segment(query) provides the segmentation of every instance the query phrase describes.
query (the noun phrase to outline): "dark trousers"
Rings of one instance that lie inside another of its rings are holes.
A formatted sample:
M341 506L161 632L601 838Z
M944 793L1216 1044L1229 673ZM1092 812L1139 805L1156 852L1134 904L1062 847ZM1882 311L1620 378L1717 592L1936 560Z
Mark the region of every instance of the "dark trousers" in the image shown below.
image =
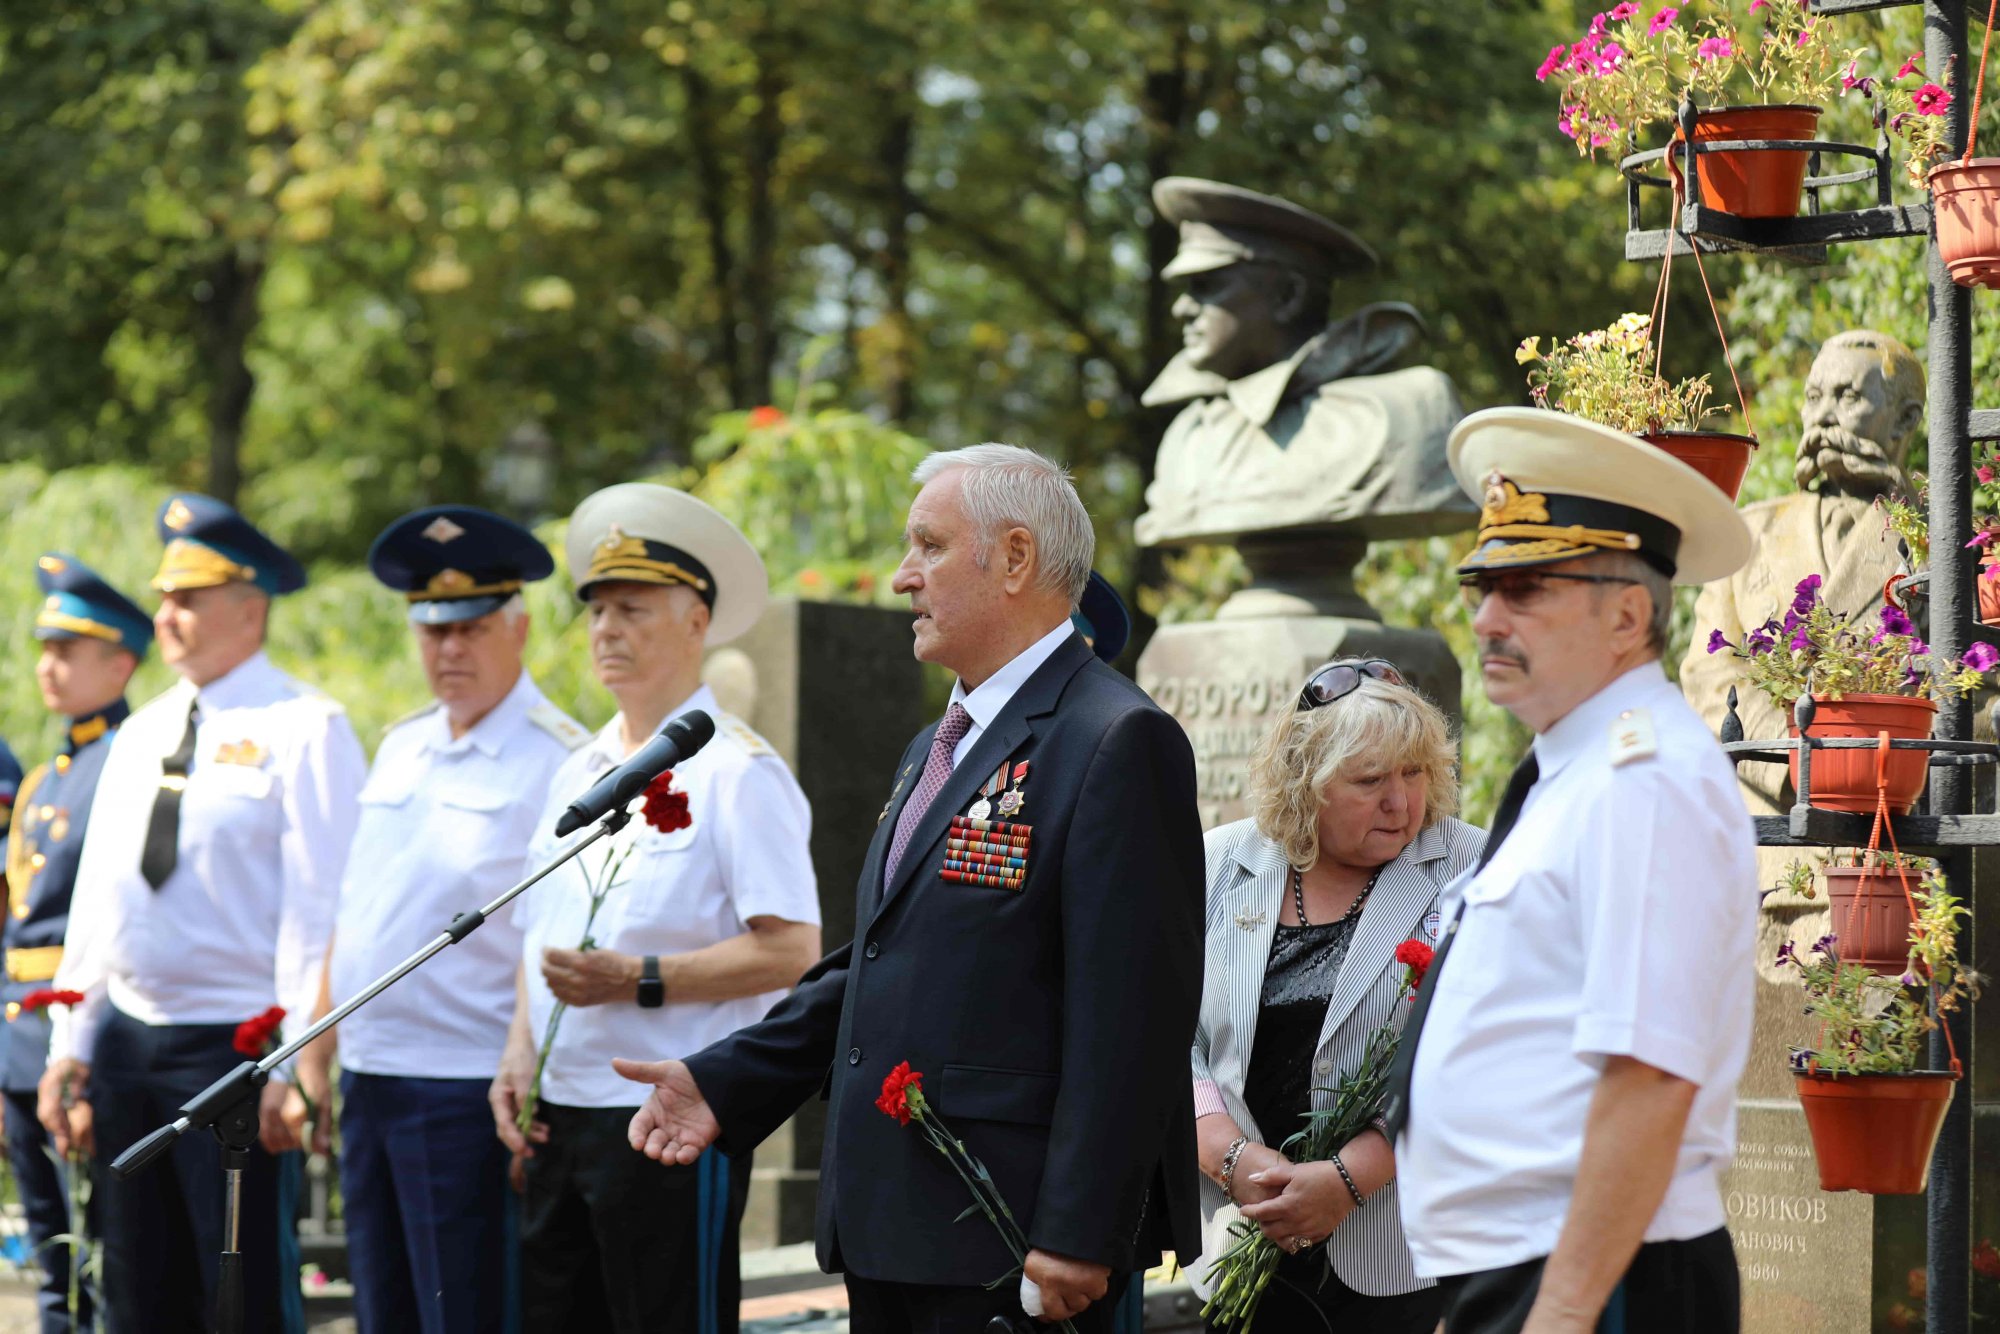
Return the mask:
M149 1167L121 1181L107 1165L140 1138L177 1117L179 1107L244 1060L232 1047L235 1024L150 1026L112 1009L99 1034L92 1062L90 1088L95 1119L103 1261L102 1296L111 1334L195 1334L212 1328L219 1256L224 1240L225 1198L221 1148L208 1132L191 1130ZM268 1331L296 1334L304 1329L295 1221L300 1154L271 1155L253 1146L242 1182L241 1244L246 1334Z
M1736 1334L1740 1327L1740 1279L1730 1237L1724 1228L1694 1239L1643 1244L1608 1302L1596 1326L1598 1334ZM1539 1288L1546 1257L1503 1268L1443 1279L1439 1286L1447 1293L1446 1334L1516 1334L1523 1328Z
M4 1091L6 1147L27 1223L27 1235L43 1276L37 1295L40 1334L70 1334L69 1297L70 1245L51 1239L71 1233L67 1173L71 1168L58 1165L50 1138L36 1117L36 1091ZM78 1285L78 1326L90 1329L92 1304L87 1285Z
M342 1076L340 1173L348 1255L359 1334L495 1334L509 1327L508 1286L514 1270L515 1198L506 1181L509 1156L495 1135L485 1080L400 1077L346 1072Z
M1026 1317L1019 1302L1019 1276L1014 1274L994 1288L906 1284L869 1279L850 1274L844 1277L849 1299L849 1334L987 1334L994 1318L1013 1321L1016 1330L1037 1334L1055 1327ZM1137 1295L1140 1285L1135 1274L1114 1274L1105 1297L1071 1320L1080 1334L1137 1334L1139 1327L1135 1303L1125 1299Z
M521 1237L522 1334L558 1334L586 1330L633 1334L736 1334L740 1301L738 1235L750 1177L750 1157L732 1158L710 1148L693 1166L658 1165L631 1149L626 1131L635 1109L579 1109L543 1103L537 1111L551 1134L527 1161Z
M1398 1295L1368 1296L1349 1288L1332 1270L1323 1247L1314 1247L1301 1254L1284 1256L1257 1309L1253 1328L1288 1334L1432 1334L1444 1310L1444 1293L1436 1286ZM1203 1328L1216 1332L1223 1327L1206 1321Z

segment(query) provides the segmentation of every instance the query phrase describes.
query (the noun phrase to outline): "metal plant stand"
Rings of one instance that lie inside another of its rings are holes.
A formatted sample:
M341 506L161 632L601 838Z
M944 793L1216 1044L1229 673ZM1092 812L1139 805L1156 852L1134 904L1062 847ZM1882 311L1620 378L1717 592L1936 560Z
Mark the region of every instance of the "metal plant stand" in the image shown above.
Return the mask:
M1658 259L1673 254L1751 251L1800 262L1821 262L1830 244L1923 236L1931 234L1931 206L1890 201L1890 144L1878 121L1875 147L1816 140L1695 144L1691 108L1683 108L1683 143L1621 161L1628 183L1627 258ZM1971 398L1971 292L1952 283L1932 239L1927 246L1929 300L1928 377L1930 570L1927 589L1929 638L1938 661L1956 660L1975 639L2000 644L1992 630L1978 625L1975 554L1963 548L1972 533L1972 444L2000 438L2000 408L1976 410ZM1932 1334L1964 1334L1970 1326L1973 1077L1969 1006L1947 1018L1963 1067L1932 1162L1927 1198L1927 1330ZM1973 813L1973 769L1996 762L2000 749L1973 743L1969 699L1939 700L1931 741L1892 744L1931 752L1923 812L1893 819L1897 844L1938 857L1952 892L1971 903L1972 849L2000 846L2000 812ZM1795 219L1745 219L1720 212L1703 200L1695 160L1698 153L1721 150L1808 151L1807 211ZM1818 748L1875 745L1873 741L1812 738L1780 742L1747 740L1726 724L1723 739L1737 761L1785 762L1795 749L1800 761L1799 801L1786 816L1758 818L1759 842L1766 846L1865 847L1873 817L1813 809L1809 804L1811 755ZM1927 70L1967 70L1968 24L1964 0L1811 0L1815 13L1832 16L1922 4ZM1668 228L1646 231L1639 226L1642 191L1674 189L1671 180L1651 168L1675 154L1687 197ZM1823 211L1821 193L1874 181L1873 206L1844 212ZM1947 142L1954 157L1967 141L1969 99L1961 94L1949 106ZM1867 165L1844 173L1821 175L1826 156L1861 158ZM1932 1035L1930 1059L1934 1069L1947 1064L1945 1034ZM1976 917L1962 928L1961 957L1972 958Z

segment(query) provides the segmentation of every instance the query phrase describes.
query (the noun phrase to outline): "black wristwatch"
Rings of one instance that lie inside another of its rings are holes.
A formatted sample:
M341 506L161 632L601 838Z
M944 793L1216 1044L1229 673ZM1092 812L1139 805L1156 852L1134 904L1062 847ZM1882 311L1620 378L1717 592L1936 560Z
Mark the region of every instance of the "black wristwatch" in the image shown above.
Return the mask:
M666 991L661 974L659 956L648 954L642 958L642 975L637 985L636 1003L640 1008L659 1008L665 1003Z

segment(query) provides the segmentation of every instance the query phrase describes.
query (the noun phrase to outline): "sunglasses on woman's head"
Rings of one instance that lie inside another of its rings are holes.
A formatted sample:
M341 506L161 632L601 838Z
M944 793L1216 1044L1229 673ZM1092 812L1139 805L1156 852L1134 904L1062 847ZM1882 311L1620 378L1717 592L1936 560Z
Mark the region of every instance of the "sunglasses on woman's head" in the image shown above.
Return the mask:
M1397 685L1408 684L1395 666L1386 660L1371 658L1330 663L1314 672L1301 689L1298 701L1298 711L1307 711L1333 703L1356 690L1364 677Z

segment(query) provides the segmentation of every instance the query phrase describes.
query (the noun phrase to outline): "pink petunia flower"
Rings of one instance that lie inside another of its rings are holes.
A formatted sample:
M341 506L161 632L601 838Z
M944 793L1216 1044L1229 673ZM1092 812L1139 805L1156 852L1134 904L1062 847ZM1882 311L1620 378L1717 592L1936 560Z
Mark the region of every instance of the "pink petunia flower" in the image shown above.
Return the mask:
M1574 138L1579 115L1577 108L1565 105L1561 109L1558 122L1559 129L1565 136Z
M1536 71L1535 77L1539 82L1544 82L1561 67L1567 50L1566 46L1559 44L1551 48L1545 59Z
M1588 35L1593 38L1600 37L1604 34L1608 20L1607 14L1600 12L1594 16L1588 30Z
M1680 11L1678 8L1666 7L1656 12L1651 21L1648 31L1648 36L1657 36L1664 32L1673 25Z
M1729 38L1719 36L1705 39L1699 43L1696 54L1700 60L1709 61L1725 59L1735 54L1735 46Z
M1918 114L1928 116L1939 116L1944 115L1952 102L1952 94L1937 84L1927 82L1912 95L1912 106Z
M1981 466L1975 469L1975 473L1981 483L1989 484L1995 481L1997 471L1991 466Z
M1640 12L1639 4L1628 2L1619 4L1609 11L1609 16L1612 21L1623 21L1637 16Z
M1759 9L1764 7L1768 4L1768 0L1753 0L1749 7L1749 12L1754 12Z
M1606 43L1600 52L1596 64L1596 73L1601 77L1613 73L1621 66L1625 51L1617 42Z
M1899 80L1913 73L1921 73L1923 59L1921 53L1912 53L1898 70L1895 77Z
M1798 36L1795 46L1802 49L1810 43L1813 37L1813 24L1808 23Z

